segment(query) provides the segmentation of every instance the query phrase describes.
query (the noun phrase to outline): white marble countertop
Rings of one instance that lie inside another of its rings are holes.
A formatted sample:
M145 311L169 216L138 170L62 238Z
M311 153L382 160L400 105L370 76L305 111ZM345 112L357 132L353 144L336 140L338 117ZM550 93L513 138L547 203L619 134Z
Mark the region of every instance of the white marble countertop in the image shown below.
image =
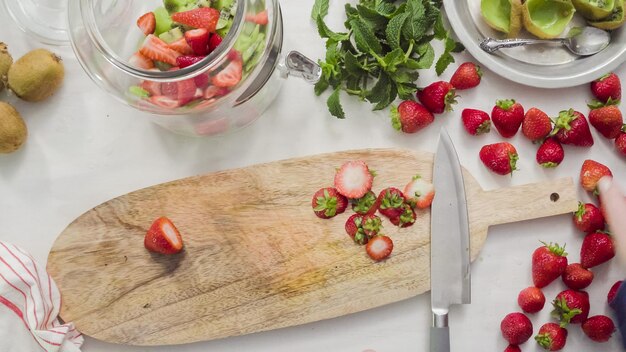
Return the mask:
M519 134L511 140L520 153L519 171L512 177L501 177L488 172L478 160L478 151L482 145L502 140L496 132L476 138L466 134L460 121L460 111L469 106L489 111L497 98L515 98L527 108L537 106L553 117L561 110L571 107L587 113L586 101L591 97L587 86L555 90L535 89L512 83L486 71L480 88L463 92L454 112L440 115L429 129L415 135L404 135L392 130L387 112L372 113L369 105L347 97L343 99L348 118L339 121L326 113L325 98L314 97L312 88L299 79L287 79L277 100L257 122L240 132L219 138L197 139L175 135L149 122L143 114L117 102L91 82L74 57L70 47L52 49L64 58L67 78L61 91L50 100L37 104L27 104L0 92L0 99L13 102L25 119L29 129L29 140L20 152L0 156L0 239L11 242L31 252L43 264L56 236L74 219L90 208L112 198L140 188L184 177L275 160L341 150L374 147L397 147L434 151L440 126L446 126L458 148L461 161L485 189L570 176L577 180L583 159L593 158L610 166L622 185L626 185L626 161L613 151L613 143L593 131L596 143L591 149L566 148L566 160L556 170L543 170L535 164L536 147ZM489 239L472 268L472 305L453 307L450 318L453 351L502 351L506 345L499 332L500 320L509 312L518 311L517 293L531 284L530 258L539 241L566 242L571 262L578 261L582 235L575 230L568 215L496 227L490 230ZM162 348L144 348L110 345L87 337L83 349L87 352L114 351L212 351L301 352L326 351L359 352L369 349L379 352L427 351L430 319L430 296L426 295L357 314L291 328L209 342ZM313 0L292 1L282 3L286 34L284 48L298 50L313 58L323 57L324 44L308 16ZM594 270L596 277L590 289L592 315L610 313L606 303L606 293L613 282L626 277L626 267L615 260ZM41 45L10 25L8 15L0 8L0 40L7 43L16 58ZM578 326L572 326L565 351L617 351L621 341L617 334L609 343L597 344L586 338ZM343 6L332 0L329 26L338 29L343 21ZM550 309L546 308L532 319L536 332L543 323L548 322ZM560 280L543 291L549 301L564 287ZM436 79L434 72L424 71L417 85L424 85ZM532 340L523 346L524 351L540 351ZM458 63L472 59L466 53L455 56ZM615 71L626 80L626 64ZM449 80L456 64L440 77ZM580 199L589 200L588 195L580 190Z

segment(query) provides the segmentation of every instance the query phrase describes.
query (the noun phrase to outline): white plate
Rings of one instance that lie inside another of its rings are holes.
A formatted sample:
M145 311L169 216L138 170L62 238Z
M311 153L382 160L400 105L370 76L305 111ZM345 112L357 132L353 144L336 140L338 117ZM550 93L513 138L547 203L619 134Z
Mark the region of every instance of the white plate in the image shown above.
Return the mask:
M480 49L479 44L485 37L502 38L502 34L498 33L485 24L480 14L480 0L443 0L444 6L449 22L458 38L474 58L487 68L505 78L529 86L545 88L558 88L574 86L587 83L615 69L626 60L626 31L624 27L612 32L611 44L600 53L587 57L578 57L572 54L564 47L540 45L521 47L501 50L494 54L489 54ZM570 26L585 26L584 20L576 15ZM519 37L532 37L523 30Z

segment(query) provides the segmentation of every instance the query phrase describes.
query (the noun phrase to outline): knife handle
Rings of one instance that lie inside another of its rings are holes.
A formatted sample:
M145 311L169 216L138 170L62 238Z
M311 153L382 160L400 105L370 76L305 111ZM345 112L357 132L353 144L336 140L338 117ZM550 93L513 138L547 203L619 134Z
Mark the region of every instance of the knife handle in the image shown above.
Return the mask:
M448 313L444 314L433 314L433 325L430 330L430 352L450 352L450 343L448 321Z

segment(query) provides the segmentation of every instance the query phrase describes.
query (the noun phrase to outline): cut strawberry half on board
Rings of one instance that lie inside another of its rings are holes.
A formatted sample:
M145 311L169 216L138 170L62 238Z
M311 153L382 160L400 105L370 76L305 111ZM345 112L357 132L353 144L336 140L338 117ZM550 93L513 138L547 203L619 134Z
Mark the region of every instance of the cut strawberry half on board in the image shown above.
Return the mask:
M146 38L141 48L140 49L140 53L150 59L163 62L175 66L176 64L176 58L182 54L170 48L167 43L166 43L154 35L150 34Z
M172 20L178 23L191 27L200 29L201 28L207 29L210 32L215 32L216 28L220 15L220 11L213 8L208 7L204 7L182 12L175 13L171 15Z
M357 199L362 197L370 191L373 183L373 176L365 162L361 161L351 161L343 164L336 173L334 180L334 184L339 193L351 199Z
M241 81L243 68L241 60L230 61L230 63L216 75L212 79L212 84L218 87L228 88L232 87L236 85Z
M184 38L180 38L180 39L172 43L168 44L169 48L178 52L183 55L194 55L194 51Z
M373 237L369 240L366 246L366 252L373 260L377 261L381 261L389 257L393 250L393 244L392 240L388 237L383 235Z
M430 207L433 201L435 194L435 190L433 184L424 180L418 174L404 188L403 193L406 198L407 203L409 203L412 207L416 207L422 209Z
M208 30L203 28L199 28L201 29L190 30L184 33L184 38L189 45L192 49L195 54L199 56L206 56L209 52L208 43L209 45L209 36L210 34Z
M153 69L155 67L153 61L139 52L138 52L131 56L129 60L129 64L134 67L137 68L145 70Z
M137 25L145 35L153 34L156 28L156 18L154 14L155 13L150 12L141 16L137 21Z
M174 254L178 253L182 250L183 246L182 238L178 230L172 222L166 217L161 217L155 220L147 232L144 239L144 244L145 248L153 252L164 254Z

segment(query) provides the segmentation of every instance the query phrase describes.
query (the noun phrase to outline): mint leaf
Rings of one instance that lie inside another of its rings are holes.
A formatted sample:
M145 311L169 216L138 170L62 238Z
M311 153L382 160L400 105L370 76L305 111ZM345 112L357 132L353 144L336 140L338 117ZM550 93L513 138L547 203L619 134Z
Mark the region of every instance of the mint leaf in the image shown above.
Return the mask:
M430 68L434 62L435 54L433 47L430 43L425 43L418 47L417 52L420 56L418 63L418 69L423 69Z
M384 57L383 62L384 62L383 69L388 72L395 72L398 65L403 64L406 60L405 55L402 49L398 48L390 52Z
M406 11L409 15L407 21L403 27L403 33L404 37L408 40L413 40L417 43L426 33L427 25L425 16L426 10L421 0L407 0Z
M316 83L314 87L314 91L316 96L319 96L328 89L329 86L329 82L324 78L326 77L321 77L321 79Z
M396 83L396 87L398 92L398 96L403 100L414 100L414 94L417 90L417 87L413 84L408 83L406 84Z
M331 113L331 115L341 119L345 119L345 114L343 110L342 106L340 102L340 98L339 93L340 93L340 89L338 86L334 91L329 97L327 101L327 105L330 113Z
M318 17L319 17L323 18L327 16L329 8L329 0L315 0L311 13L311 18L315 21L317 21Z
M448 32L445 28L443 24L443 20L442 16L438 16L433 28L433 32L436 39L441 40L445 40L448 36Z
M378 54L382 54L382 48L380 43L374 33L371 27L364 23L360 18L356 18L349 21L354 33L355 37L355 41L358 49L362 52L367 53L372 52Z
M450 64L455 62L454 57L448 52L444 52L441 57L437 60L436 67L436 73L439 77L440 76Z
M326 25L321 16L317 16L317 24L318 32L321 38L327 38L333 40L337 42L344 41L349 39L349 33L335 33Z
M345 68L348 73L354 76L358 76L359 78L362 76L367 74L366 70L365 69L357 59L351 52L346 52L344 60Z
M382 101L386 97L384 96L389 94L389 88L392 84L387 73L381 72L377 81L375 85L367 96L367 100L372 103L378 103Z
M357 5L357 9L358 13L363 21L367 24L375 31L385 29L389 20L384 16L380 15L377 11L368 7Z
M385 31L387 42L392 49L400 48L400 40L402 32L402 29L409 16L409 13L402 13L392 18L389 22Z

